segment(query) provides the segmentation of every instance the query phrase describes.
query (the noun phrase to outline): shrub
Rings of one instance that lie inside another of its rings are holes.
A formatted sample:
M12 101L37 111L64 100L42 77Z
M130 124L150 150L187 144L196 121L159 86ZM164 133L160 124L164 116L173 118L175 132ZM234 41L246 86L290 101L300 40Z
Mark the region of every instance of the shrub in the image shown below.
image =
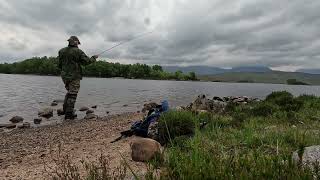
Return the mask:
M266 102L261 102L257 104L251 109L251 111L252 115L257 116L268 116L272 115L273 112L277 111L277 109L278 109L276 105Z
M302 101L305 102L309 101L318 100L318 98L314 95L310 95L305 94L298 96L297 99Z
M244 121L248 118L248 114L243 112L238 112L240 113L234 113L232 116L232 120L231 124L237 127L240 127Z
M288 99L292 99L293 97L294 96L290 93L286 91L276 91L278 92L273 92L267 96L265 100L269 102L281 103L286 100Z
M172 140L176 137L187 135L191 135L194 134L195 128L195 123L199 121L195 115L190 112L184 111L170 111L161 116L160 120L159 121L159 130L160 138L162 143L166 143L170 140Z
M295 79L288 79L287 82L287 84L292 85L308 85L310 84L300 81L299 81Z
M303 106L303 102L300 100L296 98L294 98L292 94L288 92L284 91L279 91L281 92L274 92L267 96L265 101L270 102L268 103L273 103L279 106L281 111L282 110L287 112L292 111L298 111Z
M227 113L231 113L235 111L238 105L239 104L237 104L233 102L229 102L226 106L225 108L225 112Z

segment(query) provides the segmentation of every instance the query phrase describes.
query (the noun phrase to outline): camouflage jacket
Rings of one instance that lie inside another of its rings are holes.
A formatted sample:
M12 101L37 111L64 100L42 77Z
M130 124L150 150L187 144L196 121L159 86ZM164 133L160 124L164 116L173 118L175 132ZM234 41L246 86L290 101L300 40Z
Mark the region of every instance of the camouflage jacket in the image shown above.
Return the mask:
M69 46L64 48L59 51L58 62L58 67L60 68L61 72L61 77L64 79L71 80L82 79L82 66L91 64L92 63L96 61L93 57L89 58L82 50L77 47L75 47Z

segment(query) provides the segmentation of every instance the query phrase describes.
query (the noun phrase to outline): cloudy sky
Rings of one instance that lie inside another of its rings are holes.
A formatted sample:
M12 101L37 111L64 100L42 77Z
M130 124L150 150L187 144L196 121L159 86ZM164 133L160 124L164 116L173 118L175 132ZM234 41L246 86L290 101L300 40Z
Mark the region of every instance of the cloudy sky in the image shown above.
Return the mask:
M275 69L286 70L294 70L298 68L320 68L320 1L316 0L182 0L0 0L0 62L12 62L35 56L56 56L58 50L67 44L66 39L71 35L77 35L82 43L80 47L90 56L98 53L120 42L128 40L142 33L153 31L153 33L117 48L103 55L104 60L123 63L139 63L170 65L203 65L223 67L229 67L243 65L266 65Z

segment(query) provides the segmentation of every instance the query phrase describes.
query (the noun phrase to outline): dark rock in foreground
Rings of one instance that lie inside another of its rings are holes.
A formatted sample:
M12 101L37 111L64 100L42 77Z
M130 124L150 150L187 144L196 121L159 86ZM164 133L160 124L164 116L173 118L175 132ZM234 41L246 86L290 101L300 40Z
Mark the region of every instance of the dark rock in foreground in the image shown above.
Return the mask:
M25 119L19 116L15 116L13 117L9 120L9 121L13 123L18 123L23 121Z
M95 105L90 108L92 108L96 109L97 107L97 105Z
M53 109L49 108L46 108L38 112L38 114L40 117L51 118L53 115Z

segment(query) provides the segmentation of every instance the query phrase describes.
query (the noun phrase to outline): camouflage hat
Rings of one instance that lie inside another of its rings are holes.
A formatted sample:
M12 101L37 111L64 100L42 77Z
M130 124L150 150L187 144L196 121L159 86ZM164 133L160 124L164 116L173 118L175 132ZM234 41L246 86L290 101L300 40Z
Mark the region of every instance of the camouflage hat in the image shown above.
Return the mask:
M68 39L69 43L72 42L78 41L79 44L81 44L77 36L72 36Z

